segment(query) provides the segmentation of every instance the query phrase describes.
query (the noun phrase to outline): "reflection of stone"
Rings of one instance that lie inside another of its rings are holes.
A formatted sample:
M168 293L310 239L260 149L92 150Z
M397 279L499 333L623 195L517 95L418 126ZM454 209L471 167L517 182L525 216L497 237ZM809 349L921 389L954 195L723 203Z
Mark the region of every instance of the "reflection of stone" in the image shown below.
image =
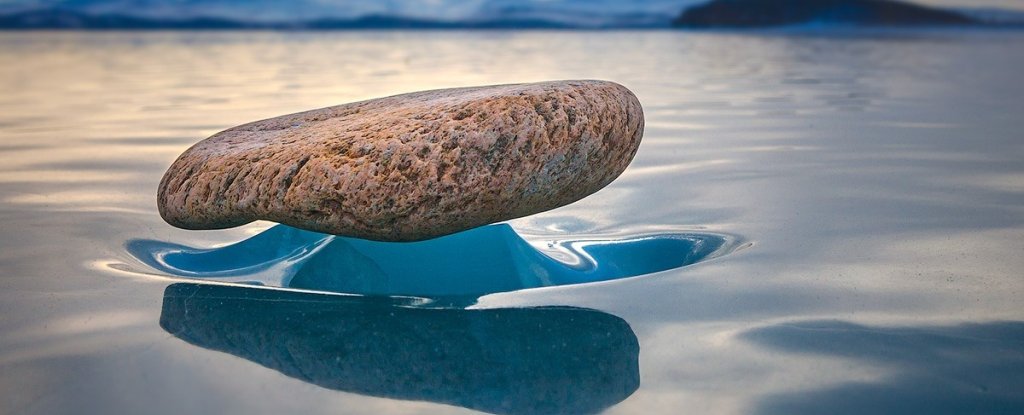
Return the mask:
M190 229L228 228L262 218L313 231L384 241L410 241L427 239L551 209L577 201L609 184L626 168L639 146L644 126L642 107L632 92L619 84L603 81L559 81L551 82L424 91L303 112L250 123L223 131L191 147L174 162L160 183L158 198L160 213L170 224Z
M242 357L284 374L326 388L388 398L431 401L496 413L594 413L620 402L639 388L638 341L628 324L620 318L593 310L563 307L473 310L403 308L392 299L322 295L238 287L177 283L165 290L160 325L168 332L192 344Z
M574 284L622 278L662 271L698 262L719 251L726 242L721 236L710 234L656 234L616 240L584 240L552 242L551 249L557 249L558 261L521 238L509 225L499 223L425 241L405 243L381 242L325 235L279 225L248 239L231 245L209 249L195 249L156 241L134 240L127 245L128 250L140 260L161 271L177 276L334 292L381 295L409 295L429 297L475 297L491 293L546 286Z

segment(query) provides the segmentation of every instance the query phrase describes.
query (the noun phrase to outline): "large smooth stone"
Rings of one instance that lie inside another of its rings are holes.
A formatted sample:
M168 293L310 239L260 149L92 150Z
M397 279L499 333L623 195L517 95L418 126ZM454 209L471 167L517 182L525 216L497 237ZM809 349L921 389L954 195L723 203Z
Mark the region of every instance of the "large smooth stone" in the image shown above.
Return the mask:
M529 215L569 204L603 188L625 170L640 145L644 123L641 104L630 90L616 83L586 80L460 88L418 92L325 108L263 120L228 129L202 141L184 152L166 172L159 186L158 203L161 216L172 225L188 229L222 229L264 219L314 231L384 241L412 241L432 238L492 223Z

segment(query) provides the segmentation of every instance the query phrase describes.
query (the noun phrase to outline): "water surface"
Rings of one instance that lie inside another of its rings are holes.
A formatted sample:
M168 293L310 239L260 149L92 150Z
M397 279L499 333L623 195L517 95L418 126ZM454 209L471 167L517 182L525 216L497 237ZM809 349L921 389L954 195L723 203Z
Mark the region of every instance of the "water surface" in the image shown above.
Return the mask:
M509 224L493 224L420 242L383 242L329 235L278 225L238 243L214 248L195 248L154 240L131 240L125 246L136 259L167 275L211 282L220 282L337 293L382 296L417 296L425 299L462 298L459 302L471 304L482 295L534 288L599 282L644 275L671 270L728 253L736 243L718 235L660 233L613 240L526 241Z
M717 413L950 412L975 408L990 412L1021 412L1024 322L1024 82L1024 34L1010 31L939 31L818 34L642 32L450 32L232 33L2 33L0 46L0 413L428 413L564 411L623 413ZM569 206L508 223L527 241L615 240L663 232L736 236L748 246L696 264L620 280L486 294L467 309L423 309L411 304L293 292L269 301L260 289L188 284L131 255L131 241L148 240L204 249L237 243L272 228L269 222L209 233L179 230L162 223L155 208L156 186L165 168L188 146L224 128L253 120L356 100L431 88L578 78L612 79L634 90L645 108L647 130L638 155L627 171L606 189ZM558 395L570 383L590 385L596 394ZM440 388L485 382L502 388ZM546 353L527 353L528 344L549 345ZM429 377L441 372L460 377L462 383ZM514 396L539 395L545 407ZM523 372L535 372L537 384L523 383ZM316 359L345 351L348 360ZM614 341L593 340L603 329ZM540 321L553 330L527 330ZM420 328L397 330L405 322Z

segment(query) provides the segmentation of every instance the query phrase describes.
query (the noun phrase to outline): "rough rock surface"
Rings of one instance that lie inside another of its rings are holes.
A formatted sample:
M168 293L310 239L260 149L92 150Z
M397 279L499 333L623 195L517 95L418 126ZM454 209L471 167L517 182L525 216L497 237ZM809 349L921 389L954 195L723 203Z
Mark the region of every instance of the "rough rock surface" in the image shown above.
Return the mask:
M428 239L495 222L529 215L572 203L606 186L626 168L640 145L644 123L641 105L631 91L618 84L604 81L559 81L551 82L434 90L393 96L281 116L228 129L202 141L184 152L166 172L159 186L158 203L161 216L172 225L189 229L222 229L264 219L314 231L384 241L411 241Z

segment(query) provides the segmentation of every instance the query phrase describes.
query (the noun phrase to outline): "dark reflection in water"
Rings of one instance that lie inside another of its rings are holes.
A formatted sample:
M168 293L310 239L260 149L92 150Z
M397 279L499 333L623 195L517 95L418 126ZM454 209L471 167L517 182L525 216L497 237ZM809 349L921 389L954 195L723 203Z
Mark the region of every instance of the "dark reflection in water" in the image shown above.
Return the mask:
M407 308L399 298L326 295L208 284L175 283L165 289L160 325L168 332L192 344L242 357L297 379L331 389L387 398L431 401L495 413L596 413L629 397L639 387L638 340L628 324L620 318L594 310L563 307L474 310Z
M753 330L743 335L745 339L770 348L790 352L816 354L846 358L883 367L894 373L876 382L852 382L809 392L778 395L764 399L757 413L770 414L1018 414L1024 413L1024 322L1001 322L938 327L872 327L837 321L813 321L774 326Z
M278 225L250 238L231 245L209 249L197 249L159 241L131 240L126 247L136 258L163 272L182 277L356 294L475 298L485 294L537 287L583 283L635 276L685 266L721 252L726 239L712 234L656 234L618 240L576 240L550 243L550 252L542 252L521 237L508 225L500 223L426 241L406 243L380 242L321 234Z

